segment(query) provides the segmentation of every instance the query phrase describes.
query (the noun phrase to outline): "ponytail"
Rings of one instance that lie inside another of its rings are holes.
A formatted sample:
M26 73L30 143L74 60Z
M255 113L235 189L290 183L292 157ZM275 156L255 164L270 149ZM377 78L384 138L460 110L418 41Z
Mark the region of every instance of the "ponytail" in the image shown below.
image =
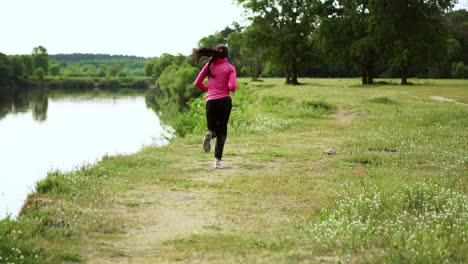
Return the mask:
M193 49L192 53L192 57L196 64L198 64L201 57L210 57L210 60L207 67L207 75L210 77L216 77L211 73L210 68L211 64L218 58L225 58L229 56L229 51L226 45L218 45L215 49L207 48L203 48Z

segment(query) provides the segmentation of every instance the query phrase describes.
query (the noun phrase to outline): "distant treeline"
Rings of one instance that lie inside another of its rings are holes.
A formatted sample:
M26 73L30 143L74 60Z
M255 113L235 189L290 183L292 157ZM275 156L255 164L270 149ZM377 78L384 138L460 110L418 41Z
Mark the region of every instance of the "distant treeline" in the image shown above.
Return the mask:
M143 69L146 59L134 56L118 56L99 54L95 55L89 54L73 54L69 56L64 54L60 55L59 59L71 59L71 61L64 61L60 62L50 58L58 55L49 56L47 50L44 46L39 46L34 48L31 55L7 55L0 53L0 90L1 94L10 93L22 88L40 87L48 89L75 90L84 90L97 88L107 90L114 90L122 88L137 89L146 89L155 83L151 78L143 77L144 73ZM87 58L87 61L77 61L76 58Z
M99 54L77 53L71 54L62 54L48 55L53 64L58 64L64 71L65 75L74 76L88 76L94 72L94 76L99 76L103 77L103 70L99 69L102 65L108 68L117 68L121 75L130 76L144 76L143 68L148 58L135 56L117 55Z
M103 54L81 53L73 53L71 54L57 54L49 55L50 58L56 60L60 62L69 63L78 63L82 61L91 60L106 60L119 59L137 61L144 61L148 59L144 57L143 57L127 55L115 55Z

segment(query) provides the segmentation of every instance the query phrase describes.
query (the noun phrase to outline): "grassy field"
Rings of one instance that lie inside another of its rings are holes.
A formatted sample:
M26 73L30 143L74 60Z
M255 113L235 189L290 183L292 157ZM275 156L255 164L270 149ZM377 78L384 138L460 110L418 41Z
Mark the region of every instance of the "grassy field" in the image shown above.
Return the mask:
M36 193L29 197L27 207L16 221L0 220L0 263L324 263L467 263L468 200L467 196L468 128L468 80L413 80L414 86L398 86L396 80L381 80L381 84L362 86L359 79L302 79L303 85L285 86L282 79L266 79L261 82L250 83L242 79L243 84L233 97L234 104L222 170L212 170L212 154L203 153L201 143L203 136L203 103L199 100L179 125L187 124L189 133L162 148L148 147L133 155L104 157L100 163L71 173L51 172L47 178L37 184ZM336 155L325 155L325 149L333 149ZM190 123L190 116L198 122Z

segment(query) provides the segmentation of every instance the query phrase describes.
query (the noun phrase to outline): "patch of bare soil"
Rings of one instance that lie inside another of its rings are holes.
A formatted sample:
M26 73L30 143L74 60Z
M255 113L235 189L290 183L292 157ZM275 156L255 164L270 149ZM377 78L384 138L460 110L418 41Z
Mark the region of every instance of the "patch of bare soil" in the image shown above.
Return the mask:
M456 100L443 97L437 96L430 96L429 98L433 100L439 101L442 102L451 102L456 104L467 105L468 105L468 104L463 103L459 102L456 101Z
M337 113L336 113L333 115L332 116L336 118L336 120L340 123L347 123L352 121L357 117L357 113L352 111L348 110L346 106L342 105L338 105L337 108Z
M133 190L120 199L113 208L109 208L106 213L126 220L126 225L120 227L121 234L114 240L105 239L91 243L88 250L87 263L150 263L149 260L157 260L159 254L164 247L163 241L181 238L196 234L207 232L206 226L215 226L217 217L215 212L207 205L214 195L209 192L166 190L156 186L150 186ZM134 207L128 207L129 202L135 202L140 205Z

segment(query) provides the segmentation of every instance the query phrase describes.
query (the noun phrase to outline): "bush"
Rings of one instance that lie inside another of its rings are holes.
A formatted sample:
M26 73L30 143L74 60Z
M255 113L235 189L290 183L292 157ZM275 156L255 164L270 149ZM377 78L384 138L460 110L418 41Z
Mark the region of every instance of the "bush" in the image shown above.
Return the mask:
M186 136L187 134L194 133L202 133L206 130L207 124L206 126L205 107L205 102L202 98L198 98L193 100L189 103L189 110L178 115L173 125L173 127L178 135L182 137Z
M378 96L380 97L375 97L367 101L371 103L386 104L397 104L397 102L391 99L386 96Z
M60 66L58 64L54 64L49 67L49 71L51 76L56 76L60 75Z
M94 82L90 79L75 78L73 79L63 79L63 88L69 90L86 90L93 89L94 87Z
M37 68L34 72L33 75L36 80L41 81L44 79L45 75L45 71L41 68Z
M112 90L116 90L120 88L121 87L121 83L119 79L115 78L103 78L105 79L101 79L98 84L99 88Z
M201 95L203 91L193 86L193 82L198 74L198 69L192 66L187 63L180 65L174 64L166 68L162 73L158 81L158 86L165 96L169 98L173 102L178 104L182 108L186 106L190 99L195 98Z
M149 86L148 82L144 79L137 79L132 82L131 87L135 88L136 89L147 89Z
M462 62L456 62L452 63L451 71L451 75L453 78L457 78L464 79L468 74L468 66L464 65L464 63Z
M47 193L51 192L55 190L61 190L60 174L61 173L57 171L55 172L48 173L47 177L45 179L41 180L36 183L36 188L35 188L37 193Z
M52 79L48 81L48 88L51 89L62 89L63 87L63 81L59 79Z
M302 107L306 109L311 109L309 108L318 109L322 109L327 111L334 110L337 108L332 104L327 102L322 99L318 99L316 100L303 101L301 104Z
M132 87L132 85L135 80L133 77L128 77L120 76L120 74L118 79L120 82L120 87Z

